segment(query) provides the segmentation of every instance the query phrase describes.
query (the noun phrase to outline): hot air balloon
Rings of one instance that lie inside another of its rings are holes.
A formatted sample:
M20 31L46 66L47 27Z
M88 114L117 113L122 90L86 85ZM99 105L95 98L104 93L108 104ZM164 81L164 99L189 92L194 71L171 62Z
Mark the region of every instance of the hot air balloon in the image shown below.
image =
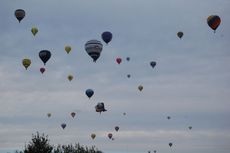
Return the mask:
M62 123L61 126L64 130L66 126L66 124L64 123Z
M189 128L190 131L192 128L192 126L187 127Z
M96 112L101 112L99 113L107 111L104 106L104 103L99 103L95 106Z
M85 92L85 94L89 97L87 98L91 98L93 96L94 92L92 89L87 89Z
M143 90L143 86L141 85L138 86L139 91L142 91Z
M127 77L130 78L132 76L129 74L127 74Z
M183 32L179 31L177 34L177 36L181 39L183 36Z
M126 57L126 60L129 61L130 61L130 57Z
M154 150L154 153L156 153L156 150Z
M151 61L150 64L150 65L153 69L156 65L156 62L155 61Z
M73 77L72 75L68 75L68 77L67 77L69 81L72 81Z
M96 135L97 134L92 133L94 134L91 134L91 138L94 139L95 139Z
M108 135L109 139L111 139L113 135L111 134L113 133L109 133Z
M169 143L169 145L171 148L173 144L171 143Z
M45 68L43 66L41 69L40 67L40 72L43 74L45 72Z
M169 116L167 116L167 119L171 119L171 117Z
M115 126L115 130L118 131L119 129L119 127L117 126Z
M23 18L24 18L26 13L25 12L23 9L17 9L15 12L15 16L19 22L20 23Z
M47 116L50 117L51 117L51 113L47 113Z
M126 114L124 111L123 115L125 116Z
M88 54L93 60L95 63L96 61L100 56L100 54L103 48L103 46L101 42L97 40L91 40L87 42L86 41L85 48L85 49Z
M116 57L116 61L119 65L122 61L122 59L118 57L117 59Z
M51 52L47 50L42 50L39 52L39 56L42 61L43 61L44 65L45 65L48 60L49 60L51 56Z
M219 16L217 15L212 15L208 17L207 20L207 24L210 25L208 26L214 30L214 34L216 30L217 29L221 22L221 20Z
M71 114L70 115L74 118L76 114L75 112L71 112Z
M31 31L34 36L37 34L38 30L36 27L32 27Z
M104 42L107 44L112 40L112 33L108 31L104 32L103 32L101 36Z
M111 138L112 141L116 140L114 139L116 138Z
M151 151L148 151L148 153L151 153Z
M27 71L27 69L31 64L31 60L26 58L22 60L22 63L23 65L26 69Z
M67 53L68 54L69 54L71 50L71 46L65 46L65 50Z

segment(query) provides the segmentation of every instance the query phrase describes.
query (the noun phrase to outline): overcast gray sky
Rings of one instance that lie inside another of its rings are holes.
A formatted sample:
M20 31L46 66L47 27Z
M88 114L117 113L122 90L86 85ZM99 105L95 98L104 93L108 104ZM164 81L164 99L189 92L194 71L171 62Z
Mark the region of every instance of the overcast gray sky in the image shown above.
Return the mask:
M84 145L95 145L106 153L139 153L156 150L160 152L195 153L230 153L230 73L229 69L230 61L230 17L230 0L224 0L92 0L0 0L0 53L0 150L22 150L25 144L31 139L31 135L37 131L49 135L51 144L66 144L78 142ZM103 49L100 57L95 64L85 51L84 46L87 41L93 39L101 40L101 34L104 30L113 32L113 40L107 45L103 42ZM39 71L43 64L38 55L39 51L44 49L51 50L52 56L46 66L46 71L43 75ZM222 21L215 34L207 24L208 15L219 15ZM20 24L14 16L15 9L23 9L27 12L25 17ZM99 102L104 102L108 111L101 114L96 113L94 107ZM21 64L23 58L29 58L33 61L27 71ZM96 94L89 100L84 91L89 88L93 89ZM30 30L35 25L39 31L34 38ZM65 45L70 45L73 49L68 55L64 50ZM176 35L178 31L183 31L185 36L180 40ZM115 140L111 141L106 137L109 132L113 133ZM123 60L119 66L114 59L120 56ZM153 70L150 65L150 61L156 61L157 65ZM66 79L70 73L75 78L70 82ZM66 122L67 126L64 131L59 124ZM70 115L72 111L76 111L76 116L73 120ZM91 133L97 134L95 140L91 140ZM142 84L144 88L140 93L137 87ZM46 116L47 112L53 113L50 119ZM120 130L115 133L114 126L119 126ZM173 143L173 148L168 146L169 141ZM130 62L125 61L126 57L130 57ZM131 74L131 78L127 78L126 74ZM188 130L188 126L193 126L192 130ZM169 121L166 116L172 116ZM128 113L124 117L123 112Z

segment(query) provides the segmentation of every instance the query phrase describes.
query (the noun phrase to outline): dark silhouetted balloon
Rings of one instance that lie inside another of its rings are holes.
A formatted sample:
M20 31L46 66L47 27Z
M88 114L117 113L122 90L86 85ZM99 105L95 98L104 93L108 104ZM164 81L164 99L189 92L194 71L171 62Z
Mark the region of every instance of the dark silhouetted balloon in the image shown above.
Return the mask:
M66 126L66 124L64 123L62 123L61 126L64 130Z
M74 118L76 114L75 112L71 112L71 116Z
M177 34L177 36L181 39L183 36L183 32L179 31Z
M126 60L129 61L130 61L130 57L126 57Z
M118 131L119 129L119 127L117 126L115 126L115 130Z
M119 65L122 61L122 59L118 57L117 59L116 57L116 61Z
M169 145L171 148L173 144L171 143L169 143Z
M212 15L207 18L207 23L211 29L212 28L214 30L214 34L216 30L217 29L221 22L221 18L217 15Z
M95 139L96 135L97 134L92 133L94 134L91 134L91 138L94 139Z
M17 9L15 12L15 16L19 22L20 23L23 18L24 18L26 13L25 12L23 9Z
M127 77L130 78L132 76L129 74L127 74Z
M171 119L171 117L169 116L167 116L167 119Z
M51 56L51 52L47 50L42 50L39 52L39 56L42 61L43 61L44 65L45 65L48 60L49 60Z
M155 61L151 61L150 64L150 65L153 69L156 65L156 62Z
M138 86L139 91L142 91L143 90L143 86L141 85Z
M85 94L89 97L87 98L91 98L93 96L94 92L92 89L87 89L85 92Z
M41 69L40 67L40 72L43 74L45 72L45 68L43 66Z
M111 134L113 133L109 133L108 135L109 139L111 139L113 135Z
M192 126L189 126L190 131L192 128Z
M108 31L104 32L103 32L101 36L104 42L107 44L112 40L112 33Z

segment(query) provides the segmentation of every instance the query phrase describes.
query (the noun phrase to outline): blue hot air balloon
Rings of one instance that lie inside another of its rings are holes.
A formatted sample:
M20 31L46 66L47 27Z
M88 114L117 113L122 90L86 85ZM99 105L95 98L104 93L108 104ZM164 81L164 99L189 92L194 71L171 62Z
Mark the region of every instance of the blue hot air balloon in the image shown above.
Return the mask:
M108 31L104 32L103 32L101 36L104 42L107 44L112 40L112 33Z
M92 89L87 89L85 92L85 94L89 97L87 98L91 98L93 96L94 92Z

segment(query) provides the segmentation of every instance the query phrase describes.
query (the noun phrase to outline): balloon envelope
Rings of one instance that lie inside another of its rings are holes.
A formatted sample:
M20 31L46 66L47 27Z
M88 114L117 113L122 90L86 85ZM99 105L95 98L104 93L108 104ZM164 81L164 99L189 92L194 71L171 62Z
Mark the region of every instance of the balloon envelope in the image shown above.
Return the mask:
M104 42L107 44L112 40L112 33L108 31L104 32L103 32L101 36Z
M40 68L40 72L43 74L45 72L45 68L41 67L43 68Z
M141 92L143 90L143 86L141 85L139 85L138 88Z
M68 54L69 54L71 50L71 46L65 46L65 50L67 53Z
M95 63L96 61L100 56L100 54L103 48L103 46L101 42L97 40L91 40L87 42L86 41L85 48L85 49L88 54L93 60Z
M111 139L113 135L111 134L113 133L109 133L108 135L109 139Z
M209 26L209 27L213 29L215 33L216 28L217 29L221 22L221 18L217 15L212 15L207 18L207 23Z
M19 9L15 10L15 16L19 22L20 23L23 18L24 18L26 13L25 12L23 9Z
M119 65L122 61L122 59L118 57L117 59L116 57L116 61Z
M182 33L181 31L177 33L177 36L181 39L183 36L183 31Z
M68 80L71 81L72 81L73 77L72 75L68 75Z
M64 123L62 123L61 126L64 130L66 126L66 124Z
M156 65L156 62L155 61L151 61L150 64L153 69Z
M51 117L51 113L47 113L47 116L50 117Z
M89 97L87 98L91 98L93 96L94 92L92 89L87 89L85 92L85 94Z
M171 148L173 144L171 143L169 143L169 145Z
M74 118L76 114L75 112L71 112L71 116Z
M37 34L38 30L36 27L32 27L31 31L34 36Z
M94 139L95 139L96 135L97 134L92 133L94 134L91 134L91 138Z
M22 62L23 66L27 69L31 64L31 60L29 59L23 59Z
M48 50L42 50L39 52L39 56L42 61L43 61L44 65L45 65L48 60L49 60L51 56L51 52Z
M119 129L119 127L117 126L115 126L115 130L118 131Z

